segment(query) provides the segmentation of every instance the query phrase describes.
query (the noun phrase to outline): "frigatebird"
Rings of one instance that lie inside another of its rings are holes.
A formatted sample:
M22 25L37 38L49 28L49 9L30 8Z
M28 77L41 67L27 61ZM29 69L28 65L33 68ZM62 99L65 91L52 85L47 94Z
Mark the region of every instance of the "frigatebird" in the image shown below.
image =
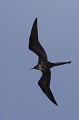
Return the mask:
M50 86L51 73L50 69L55 66L57 66L71 63L71 61L65 62L60 62L52 63L48 61L47 55L44 49L41 45L38 38L38 34L37 21L37 17L34 22L32 27L31 32L29 39L29 49L33 52L38 56L38 64L33 68L31 69L36 69L41 71L42 73L42 75L39 81L38 80L38 85L39 85L41 89L45 94L54 104L58 106L58 105L51 91Z

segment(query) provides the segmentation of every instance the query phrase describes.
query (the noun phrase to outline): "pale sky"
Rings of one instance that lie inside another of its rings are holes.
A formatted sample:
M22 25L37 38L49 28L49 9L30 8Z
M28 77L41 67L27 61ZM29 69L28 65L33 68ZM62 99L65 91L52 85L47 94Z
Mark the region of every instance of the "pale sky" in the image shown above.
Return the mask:
M79 1L77 0L32 0L0 0L0 120L79 120L79 68L78 70L79 64L79 9ZM28 70L37 64L38 58L35 54L28 49L29 37L32 25L36 17L38 18L38 26L39 38L40 42L46 51L48 56L49 61L53 62L66 61L72 61L71 64L58 67L51 69L51 89L58 104L58 106L55 106L44 94L41 90L38 85L38 81L42 75L40 71L32 70Z

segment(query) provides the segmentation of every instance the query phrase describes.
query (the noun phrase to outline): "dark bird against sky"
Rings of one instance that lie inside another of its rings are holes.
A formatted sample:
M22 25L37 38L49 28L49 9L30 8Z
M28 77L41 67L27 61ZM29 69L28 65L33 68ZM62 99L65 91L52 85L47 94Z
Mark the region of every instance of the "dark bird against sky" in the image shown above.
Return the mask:
M52 63L48 61L47 55L44 49L41 45L38 38L38 33L37 22L37 18L36 18L33 24L29 40L29 49L35 53L38 57L38 64L33 68L31 69L36 69L41 71L42 72L42 76L38 82L38 86L39 85L41 89L45 94L54 104L58 106L58 105L51 91L50 86L51 73L50 69L55 66L57 66L71 63L71 61L65 62L60 62Z

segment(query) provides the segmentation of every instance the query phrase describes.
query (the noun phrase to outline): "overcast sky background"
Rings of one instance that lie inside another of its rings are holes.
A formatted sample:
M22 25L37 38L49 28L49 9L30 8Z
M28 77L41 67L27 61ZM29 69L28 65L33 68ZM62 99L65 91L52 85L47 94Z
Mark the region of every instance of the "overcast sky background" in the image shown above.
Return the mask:
M79 1L77 0L21 0L0 0L0 120L79 120ZM58 104L58 106L55 106L43 93L39 87L37 83L41 76L42 75L40 71L32 70L28 70L37 64L38 58L35 54L28 49L29 37L32 25L36 17L38 18L38 29L40 42L47 52L49 61L53 62L62 61L67 61L71 60L72 62L71 64L58 67L52 68L51 73L52 73L51 80L51 89Z

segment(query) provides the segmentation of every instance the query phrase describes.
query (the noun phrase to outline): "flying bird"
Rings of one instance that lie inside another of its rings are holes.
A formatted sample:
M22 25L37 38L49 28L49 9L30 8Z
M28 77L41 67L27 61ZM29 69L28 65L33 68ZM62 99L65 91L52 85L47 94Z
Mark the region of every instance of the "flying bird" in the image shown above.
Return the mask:
M54 104L58 106L58 105L54 97L52 91L51 93L50 85L51 73L50 69L55 66L57 66L71 63L71 61L65 62L60 62L52 63L48 61L48 58L46 53L44 49L40 43L39 41L38 34L37 21L37 17L34 22L32 27L31 32L29 39L29 49L33 52L38 56L38 64L34 67L31 69L36 69L41 71L42 73L42 75L39 81L38 80L38 85L39 85L41 89L45 94Z

